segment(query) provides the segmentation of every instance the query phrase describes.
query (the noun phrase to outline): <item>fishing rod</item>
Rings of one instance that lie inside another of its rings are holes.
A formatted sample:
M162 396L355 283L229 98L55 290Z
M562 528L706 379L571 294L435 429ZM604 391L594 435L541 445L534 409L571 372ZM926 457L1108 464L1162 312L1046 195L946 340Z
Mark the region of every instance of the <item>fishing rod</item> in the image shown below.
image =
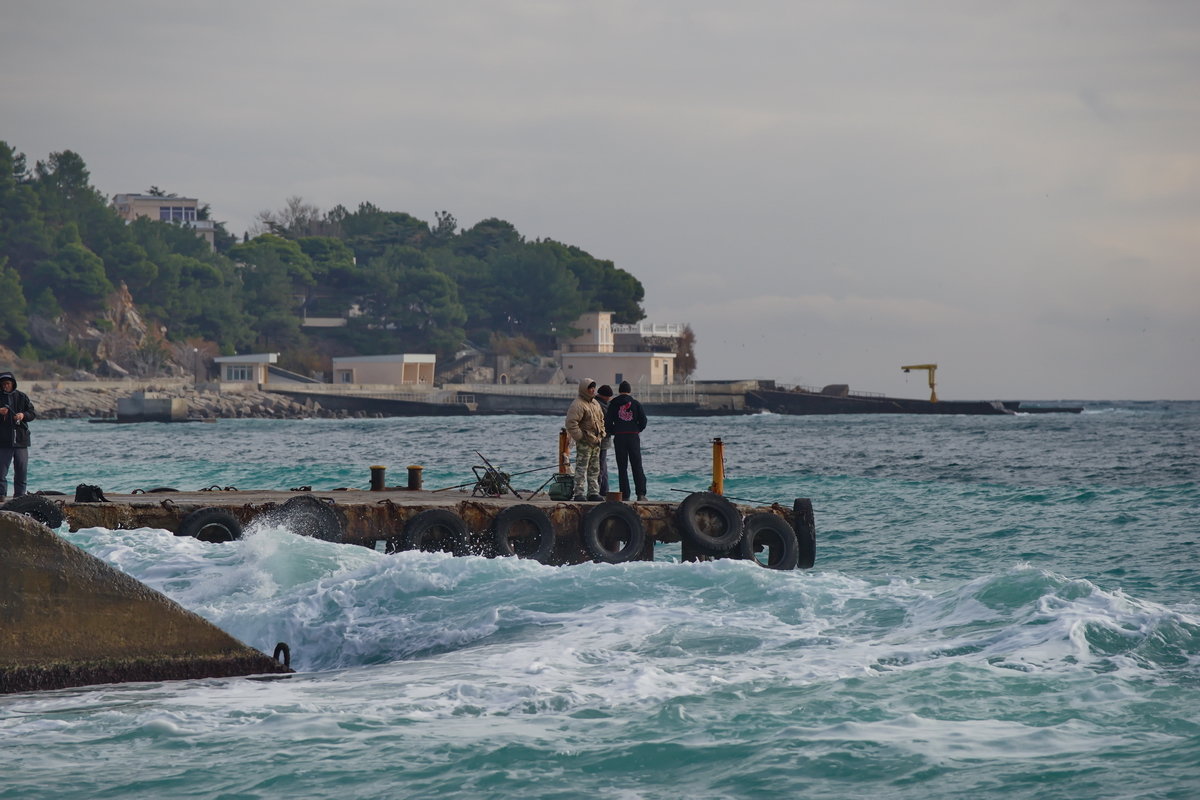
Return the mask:
M727 499L741 502L750 503L762 506L773 505L764 501L735 497L727 495L722 495ZM690 494L693 492L686 490L672 488L671 491Z

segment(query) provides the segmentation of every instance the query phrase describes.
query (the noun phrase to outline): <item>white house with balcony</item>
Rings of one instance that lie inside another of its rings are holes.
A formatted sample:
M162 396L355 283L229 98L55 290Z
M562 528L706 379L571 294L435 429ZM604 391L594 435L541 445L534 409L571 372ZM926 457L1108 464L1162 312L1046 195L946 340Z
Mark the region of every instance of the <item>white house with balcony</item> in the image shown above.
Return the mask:
M178 224L191 228L213 248L215 245L215 221L199 218L199 201L195 198L138 194L116 194L111 204L119 215L129 223L140 217Z
M563 372L569 382L577 382L586 376L615 389L622 380L635 385L666 385L674 383L674 365L676 354L661 341L670 337L678 338L684 328L683 324L653 325L646 323L635 325L615 325L611 322L614 311L597 311L584 314L571 325L581 333L577 336L560 342L560 358ZM643 336L642 330L653 332Z

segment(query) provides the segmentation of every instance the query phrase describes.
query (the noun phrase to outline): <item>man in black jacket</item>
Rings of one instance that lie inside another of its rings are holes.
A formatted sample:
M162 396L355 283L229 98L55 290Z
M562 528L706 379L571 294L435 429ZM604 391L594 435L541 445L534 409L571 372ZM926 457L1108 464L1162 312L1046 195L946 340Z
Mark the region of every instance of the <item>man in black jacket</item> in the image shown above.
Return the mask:
M610 401L605 416L605 430L612 434L618 470L619 484L623 500L630 499L630 489L627 468L632 467L637 501L646 501L647 486L642 464L640 444L640 434L647 426L647 417L639 402L630 396L631 386L628 381L622 381L618 388L619 395Z
M14 497L26 495L27 483L28 449L30 441L28 422L37 417L29 397L17 390L17 381L11 372L0 372L0 503L7 496L9 464L14 466Z

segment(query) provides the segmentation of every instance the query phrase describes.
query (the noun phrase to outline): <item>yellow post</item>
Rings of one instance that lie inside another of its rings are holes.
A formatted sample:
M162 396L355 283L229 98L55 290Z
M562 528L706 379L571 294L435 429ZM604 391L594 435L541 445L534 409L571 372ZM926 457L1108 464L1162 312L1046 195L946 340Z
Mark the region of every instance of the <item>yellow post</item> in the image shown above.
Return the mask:
M719 495L723 495L724 468L723 441L719 438L714 438L712 454L713 461L712 468L713 480L711 488L712 492Z
M562 474L567 474L571 472L570 463L570 440L565 427L560 430L558 441L558 452L557 456L558 462L558 472Z

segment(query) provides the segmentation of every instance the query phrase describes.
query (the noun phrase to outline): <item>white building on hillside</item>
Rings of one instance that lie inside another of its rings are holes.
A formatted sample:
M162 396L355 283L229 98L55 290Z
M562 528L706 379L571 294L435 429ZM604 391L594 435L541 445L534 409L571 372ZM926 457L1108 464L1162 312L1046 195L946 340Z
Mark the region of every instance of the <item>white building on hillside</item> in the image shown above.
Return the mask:
M581 331L580 336L562 341L560 358L563 372L569 382L576 382L588 376L601 384L610 384L615 390L622 380L635 385L666 385L674 383L674 362L677 355L668 349L643 345L644 341L657 341L637 334L643 326L614 326L611 322L613 311L587 312L571 325ZM664 337L673 329L677 338L684 325L645 326L657 337Z

